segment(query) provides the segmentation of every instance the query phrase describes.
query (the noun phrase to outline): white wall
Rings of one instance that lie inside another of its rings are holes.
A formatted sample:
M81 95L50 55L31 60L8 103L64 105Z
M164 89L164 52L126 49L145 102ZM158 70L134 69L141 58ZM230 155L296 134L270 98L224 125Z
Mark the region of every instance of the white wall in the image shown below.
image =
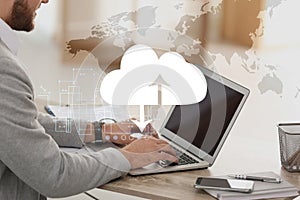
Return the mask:
M298 24L298 20L300 17L299 7L300 7L300 0L288 0L286 1L282 1L280 7L274 8L273 13L272 19L270 19L269 15L265 13L266 17L265 31L264 33L263 42L264 46L269 47L280 47L293 46L300 45L300 28ZM271 6L273 0L268 0Z
M61 6L61 1L59 0L51 0L48 4L44 4L39 8L37 12L37 16L35 20L35 25L36 23L35 29L29 34L33 37L40 40L42 39L54 37L55 34L57 34L60 24L59 20L60 16Z

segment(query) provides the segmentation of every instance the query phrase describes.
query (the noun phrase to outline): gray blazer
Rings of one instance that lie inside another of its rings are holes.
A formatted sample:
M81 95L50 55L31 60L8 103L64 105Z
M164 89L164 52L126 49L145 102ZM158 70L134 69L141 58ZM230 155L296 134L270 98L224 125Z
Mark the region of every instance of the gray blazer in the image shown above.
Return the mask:
M64 139L64 136L56 137L51 137L51 134L55 134L54 128L54 124L51 118L38 113L34 100L34 94L32 84L20 62L8 49L0 39L0 148L0 199L3 200L33 200L46 199L46 197L64 197L74 195L101 185L106 183L111 180L124 175L130 170L130 164L126 158L117 150L112 148L106 149L100 152L91 154L74 154L62 152L59 148L60 143L66 146L72 146L72 141L70 138ZM76 134L76 129L72 128L73 134Z

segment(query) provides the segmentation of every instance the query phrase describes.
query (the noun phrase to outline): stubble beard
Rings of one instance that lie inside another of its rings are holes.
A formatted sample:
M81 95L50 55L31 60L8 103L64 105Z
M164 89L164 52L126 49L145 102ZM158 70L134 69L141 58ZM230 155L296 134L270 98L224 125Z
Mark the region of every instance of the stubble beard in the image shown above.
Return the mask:
M30 9L28 4L28 0L15 0L12 10L11 15L10 21L9 19L8 23L12 29L19 31L24 31L29 32L33 30L34 28L34 22L35 12L31 9Z

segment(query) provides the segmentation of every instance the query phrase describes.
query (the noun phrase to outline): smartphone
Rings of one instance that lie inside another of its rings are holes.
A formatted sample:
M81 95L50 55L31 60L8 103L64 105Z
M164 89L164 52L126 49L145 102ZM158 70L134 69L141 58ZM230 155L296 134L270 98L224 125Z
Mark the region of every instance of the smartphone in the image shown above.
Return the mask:
M215 189L228 191L232 191L249 193L253 191L254 185L254 181L244 180L233 179L217 178L202 177L198 177L194 186L197 189Z

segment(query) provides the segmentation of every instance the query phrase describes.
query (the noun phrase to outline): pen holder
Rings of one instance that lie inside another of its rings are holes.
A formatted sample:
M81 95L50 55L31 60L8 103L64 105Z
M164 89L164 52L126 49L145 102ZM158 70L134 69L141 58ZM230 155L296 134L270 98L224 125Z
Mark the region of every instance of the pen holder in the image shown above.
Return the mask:
M278 124L278 129L280 148L280 153L281 163L282 165L287 171L292 172L300 172L300 123L280 123L282 124Z

